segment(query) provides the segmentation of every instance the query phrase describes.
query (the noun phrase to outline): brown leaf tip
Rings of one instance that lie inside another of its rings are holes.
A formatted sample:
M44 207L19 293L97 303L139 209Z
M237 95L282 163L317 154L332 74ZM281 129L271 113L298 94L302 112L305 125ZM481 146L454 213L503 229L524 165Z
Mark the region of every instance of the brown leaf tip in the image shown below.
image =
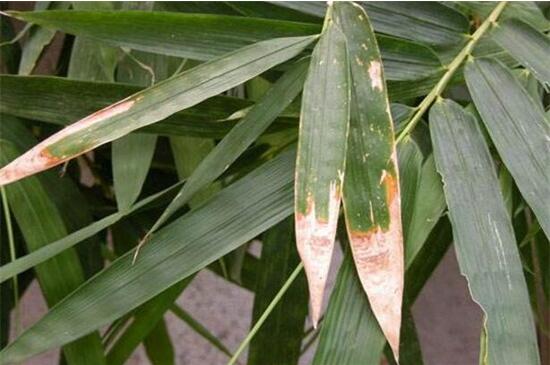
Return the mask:
M306 213L304 214L298 212L295 216L296 234L296 239L298 251L303 263L308 283L310 296L311 314L311 318L315 328L321 315L325 288L333 252L340 202L340 193L339 185L334 183L330 185L330 197L328 211L328 219L319 219L316 215L315 200L310 196L308 196Z

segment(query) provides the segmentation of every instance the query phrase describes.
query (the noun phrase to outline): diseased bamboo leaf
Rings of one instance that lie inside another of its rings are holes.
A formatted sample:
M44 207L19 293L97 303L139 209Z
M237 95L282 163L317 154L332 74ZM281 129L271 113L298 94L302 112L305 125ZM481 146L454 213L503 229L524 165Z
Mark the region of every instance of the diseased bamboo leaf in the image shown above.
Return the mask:
M96 111L142 90L142 88L130 85L118 83L88 82L69 80L64 78L35 76L27 77L0 75L0 83L2 87L2 98L0 98L0 112L24 118L65 126ZM210 98L188 109L178 112L159 122L139 129L139 132L143 132L164 135L182 135L195 137L222 138L235 124L236 120L230 120L232 115L253 105L249 100L219 95ZM284 122L283 117L279 121Z
M152 238L150 244L144 246L138 261L133 266L131 252L114 261L111 265L79 288L0 352L0 364L19 362L41 352L69 342L107 324L197 271L251 239L291 214L293 203L293 171L295 154L289 150L219 193L200 207L177 219Z
M445 195L453 228L454 241L458 260L462 273L466 276L473 299L479 304L485 313L485 324L487 332L487 358L489 364L539 364L538 350L534 324L526 284L510 218L506 211L500 191L494 165L480 129L473 116L465 111L455 102L448 100L438 100L430 112L430 127L434 149L436 165L443 178Z
M332 255L341 199L341 191L344 175L349 116L349 72L345 39L342 33L334 23L329 6L324 29L320 39L313 52L303 92L296 171L295 194L295 208L296 242L299 254L303 262L308 282L311 306L311 318L315 328L321 315L323 296Z
M121 137L139 128L156 122L180 110L194 105L265 71L273 66L297 55L308 45L314 41L315 37L303 37L299 38L282 38L261 42L244 48L213 61L198 66L173 78L169 79L99 111L75 123L43 141L12 163L0 170L0 185L4 185L61 163L103 144Z
M465 74L468 87L476 107L503 161L513 177L526 202L530 205L546 235L550 236L550 177L550 123L544 114L541 104L536 102L513 76L510 71L496 61L485 59L477 59L467 63Z
M284 364L289 365L298 364L303 334L304 323L308 312L307 284L305 276L301 274L292 285L287 293L276 307L251 341L248 356L248 365ZM288 218L266 232L264 236L255 292L252 323L256 323L298 263L299 259L295 249L294 222L292 218Z
M519 62L533 73L542 84L550 85L550 67L548 67L548 61L550 58L550 39L529 25L517 19L512 19L501 23L497 23L491 34L494 40Z
M392 348L396 359L399 357L399 341L404 274L403 237L401 222L401 200L396 150L393 127L380 56L375 36L366 13L361 7L350 3L335 3L334 8L335 21L341 26L347 41L350 63L352 85L351 94L351 116L345 179L343 194L343 203L351 249L361 284L367 294L372 310Z
M15 217L25 240L27 250L31 252L39 250L49 242L63 237L67 234L66 227L58 208L51 199L42 181L43 176L36 176L29 179L6 187L6 194ZM69 250L58 256L35 267L36 274L48 306L52 307L59 302L84 281L84 273L77 254L75 250ZM105 360L99 336L96 332L63 347L63 351L69 365L76 364L104 364ZM13 120L9 123L2 124L0 163L3 165L18 156L24 149L24 141L32 138L19 121Z

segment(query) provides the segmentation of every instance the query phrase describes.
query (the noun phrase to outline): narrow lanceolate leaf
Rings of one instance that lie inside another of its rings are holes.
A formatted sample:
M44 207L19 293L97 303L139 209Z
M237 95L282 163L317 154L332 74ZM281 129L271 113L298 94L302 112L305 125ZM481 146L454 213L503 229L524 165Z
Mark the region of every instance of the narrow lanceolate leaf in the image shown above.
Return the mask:
M41 55L44 49L54 38L56 31L51 29L41 27L37 25L32 25L29 31L29 35L22 49L21 59L19 67L19 75L30 75L36 66ZM36 3L35 10L44 10L45 8L56 9L66 9L70 6L70 2L52 2L46 1Z
M189 14L178 12L165 12L125 11L109 12L87 11L36 11L34 12L9 12L13 16L19 19L72 34L105 42L112 45L125 47L143 51L199 60L210 60L256 42L282 37L303 36L318 34L320 25L279 20L263 19L213 14Z
M275 119L294 99L301 91L307 70L307 59L299 61L276 82L238 124L205 156L200 156L200 161L195 161L199 166L193 165L193 170L188 170L189 178L176 197L166 209L150 231L153 231L168 219L174 212L185 204L198 192L219 177L268 127ZM173 149L184 149L177 141L173 139L172 143ZM179 161L176 157L176 166Z
M323 295L332 255L341 199L341 189L343 181L349 120L349 74L345 38L331 18L331 8L329 8L323 34L313 52L303 94L299 136L295 189L295 216L297 248L304 265L309 287L311 306L311 316L315 327L321 314Z
M533 28L529 25L517 19L510 19L501 24L497 23L492 33L493 39L519 62L533 73L540 82L550 86L550 68L547 63L550 58L550 38Z
M541 104L535 101L514 77L510 71L496 61L485 59L480 59L467 63L465 74L468 87L476 106L500 156L513 177L524 198L533 210L546 235L550 237L550 179L550 123L545 115Z
M132 251L121 257L110 266L81 286L62 302L52 309L38 322L27 330L0 352L0 365L21 362L36 354L72 341L116 319L180 281L208 265L292 214L293 198L293 173L295 154L290 151L282 154L217 194L202 205L159 231L142 250L138 261L132 266Z
M282 38L261 42L244 48L213 61L198 66L188 71L135 94L93 114L75 123L40 143L0 171L0 185L4 185L61 163L103 144L121 137L136 129L156 122L178 111L192 106L206 99L256 76L272 67L297 55L317 37Z
M307 283L304 275L300 274L287 293L273 310L265 322L251 341L248 356L248 365L260 365L277 364L294 365L298 364L305 320L307 315ZM294 238L293 219L289 217L268 231L264 235L259 270L257 274L252 323L256 323L299 262L299 258L295 248Z
M334 5L335 19L342 28L346 37L349 55L352 81L350 131L343 199L348 233L355 263L362 286L366 292L373 311L397 359L398 355L404 273L403 240L401 221L400 195L397 160L392 121L379 52L374 34L364 9L356 5L342 2Z
M63 218L58 208L52 199L43 182L43 176L35 176L30 179L11 185L5 189L7 197L24 239L28 251L37 251L52 241L64 237L67 233ZM36 275L48 306L52 307L62 300L71 292L84 282L84 273L76 251L72 249L67 251L53 259L46 261L35 267ZM17 119L8 121L4 116L0 144L0 166L17 156L23 151L28 139L33 138ZM69 365L78 364L101 364L105 363L99 336L96 332L64 347L63 352Z
M439 100L430 110L430 129L433 142L436 165L444 180L444 189L453 228L454 243L461 271L466 276L473 299L481 306L485 314L485 326L487 333L488 364L539 364L536 334L529 298L513 228L500 191L494 165L480 128L477 124L475 118L454 102Z

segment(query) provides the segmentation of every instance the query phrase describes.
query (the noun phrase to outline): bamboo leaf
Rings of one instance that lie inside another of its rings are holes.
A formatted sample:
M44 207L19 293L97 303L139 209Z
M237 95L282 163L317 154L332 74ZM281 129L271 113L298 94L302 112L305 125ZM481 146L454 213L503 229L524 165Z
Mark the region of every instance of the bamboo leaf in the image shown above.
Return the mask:
M347 40L353 86L352 91L349 145L346 163L346 179L344 184L343 201L348 234L354 260L362 286L367 294L373 312L394 352L394 357L398 359L404 272L403 236L401 222L401 200L396 150L393 127L379 52L374 34L365 11L359 6L348 3L336 3L334 7L336 21L342 28Z
M543 111L541 105L533 100L510 71L496 61L483 59L468 62L465 73L467 85L475 104L490 135L503 161L513 177L526 202L530 205L546 235L550 237L550 184L546 183L550 180L550 124Z
M199 60L209 60L252 43L278 37L300 36L316 34L321 30L318 24L291 21L251 18L222 15L188 14L160 12L130 12L124 11L112 12L50 11L39 12L11 13L18 18L55 28L79 36L77 39L85 37L111 44L143 51ZM422 44L410 42L397 38L380 36L380 45L384 62L387 66L387 78L391 80L406 80L422 78L437 71L442 65L432 50ZM252 7L271 6L264 3L250 3ZM274 5L275 9L288 10ZM218 27L223 27L224 31L220 32Z
M296 170L295 201L296 244L304 266L309 288L311 307L311 317L315 328L321 315L323 296L333 250L341 199L341 189L343 181L349 120L349 73L345 40L344 35L333 22L329 6L324 30L320 39L313 52L303 94Z
M67 233L61 214L55 204L50 198L40 177L36 177L6 187L6 194L15 217L25 239L27 250L31 252L38 250L49 242L64 237ZM34 267L43 293L49 307L52 307L80 285L84 280L84 273L75 250L69 250L51 260L42 263ZM68 364L101 364L105 362L103 351L98 334L94 333L64 347L63 350ZM0 157L2 165L18 156L22 151L20 144L26 139L32 138L17 120L2 126L2 138L0 142L2 146L2 153ZM22 134L24 138L19 138Z
M144 341L144 345L146 353L152 365L175 365L175 353L166 324L163 318L157 324L146 338Z
M319 32L319 25L286 21L210 14L191 14L168 12L119 11L115 12L83 11L45 11L43 12L8 12L16 18L79 36L102 41L112 45L125 47L143 51L205 61L213 59L254 43L276 38L313 35Z
M444 189L452 224L455 247L461 271L466 276L473 299L479 304L485 313L488 347L488 363L493 364L539 364L537 344L533 319L525 280L512 226L499 189L494 165L480 129L472 115L467 113L457 104L449 100L439 100L430 110L430 127L434 149L436 165L445 182Z
M21 59L19 67L19 75L30 75L33 71L44 49L54 38L56 31L51 29L49 29L34 25L29 29L29 36L22 48ZM35 7L35 10L43 10L48 8L55 9L67 9L71 3L67 2L52 2L46 1L44 2L38 2Z
M546 36L522 21L516 19L512 19L501 23L496 23L495 28L491 34L494 40L519 62L533 73L542 84L550 85L550 71L547 60L550 59L550 39Z
M292 285L287 293L273 311L250 343L248 358L248 365L284 364L289 365L297 364L299 359L304 325L307 314L307 285L305 275L300 275ZM264 235L254 300L252 323L256 323L273 298L299 263L299 258L295 250L294 223L290 217L268 231Z
M280 79L248 113L204 159L189 178L176 197L165 210L150 231L154 231L170 217L174 212L185 204L198 192L216 179L247 149L287 106L291 103L301 90L307 69L307 60L300 61Z
M71 341L107 324L197 271L266 230L292 213L293 197L292 188L294 152L286 152L222 191L200 207L179 218L152 237L150 244L144 246L139 260L133 266L131 252L119 258L107 268L83 285L20 336L0 353L0 364L19 362L41 352Z
M273 66L297 55L316 38L314 37L304 37L300 38L281 38L258 43L244 48L219 59L198 66L173 78L167 80L97 112L73 124L69 127L43 141L18 159L0 170L0 185L4 185L61 163L103 144L121 137L139 128L156 122L180 110L194 105L265 71Z
M89 82L70 80L64 78L35 76L27 77L0 75L0 83L2 87L2 98L0 98L0 112L24 118L65 126L96 111L142 90L142 88L130 85L117 83ZM138 132L143 132L164 135L181 135L197 137L222 138L235 125L236 121L228 119L235 113L249 107L254 104L249 100L219 95L208 99L192 107L176 113L160 122L141 128Z
M439 46L456 44L464 41L468 30L468 21L462 13L444 5L434 2L409 4L405 2L363 2L362 5L371 17L374 30L377 32ZM273 1L277 5L297 10L307 14L323 17L326 9L326 3L317 1L306 1L287 2Z

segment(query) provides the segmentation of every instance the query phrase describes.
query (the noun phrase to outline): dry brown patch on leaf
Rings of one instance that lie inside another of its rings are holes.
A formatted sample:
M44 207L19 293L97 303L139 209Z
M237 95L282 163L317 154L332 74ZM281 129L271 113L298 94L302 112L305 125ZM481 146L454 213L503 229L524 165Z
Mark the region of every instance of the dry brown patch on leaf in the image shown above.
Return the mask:
M308 197L306 214L297 213L295 216L296 236L297 247L300 256L303 263L309 287L312 323L316 328L321 315L324 293L333 251L336 232L339 209L341 199L339 187L335 183L330 186L330 197L328 213L328 219L320 219L316 216L315 203L311 196Z
M0 170L0 186L8 184L60 164L68 160L88 151L83 149L79 154L68 156L55 156L50 153L49 147L67 137L83 130L97 123L129 110L135 102L135 99L126 99L96 112L65 128L41 142L25 153L1 169Z
M382 180L385 187L390 219L388 229L383 229L378 225L365 232L354 231L348 228L352 251L360 281L368 297L374 314L397 359L398 359L404 277L404 260L403 239L401 221L399 186L397 179L388 172Z

